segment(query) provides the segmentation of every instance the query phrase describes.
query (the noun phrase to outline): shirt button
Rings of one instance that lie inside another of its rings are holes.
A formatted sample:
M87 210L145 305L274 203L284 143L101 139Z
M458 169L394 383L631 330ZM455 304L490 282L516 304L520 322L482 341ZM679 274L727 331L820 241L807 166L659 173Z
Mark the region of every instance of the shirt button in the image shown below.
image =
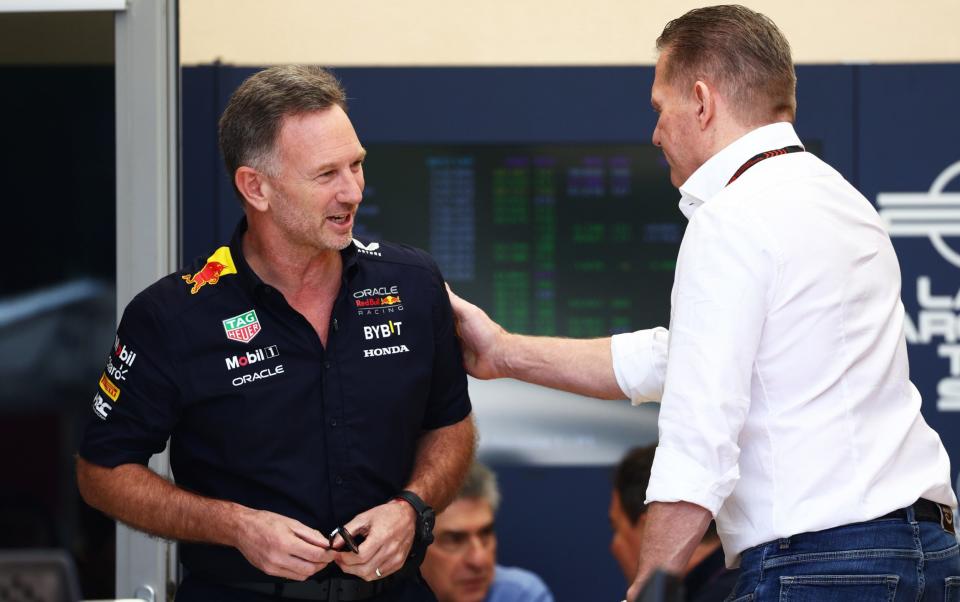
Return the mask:
M331 419L330 421L330 425L331 427L335 427L339 424L338 423L336 419Z
M332 364L328 361L326 361L324 362L324 366L326 369L330 369L331 365Z
M340 486L343 482L343 480L341 476L337 476L335 479L335 483Z

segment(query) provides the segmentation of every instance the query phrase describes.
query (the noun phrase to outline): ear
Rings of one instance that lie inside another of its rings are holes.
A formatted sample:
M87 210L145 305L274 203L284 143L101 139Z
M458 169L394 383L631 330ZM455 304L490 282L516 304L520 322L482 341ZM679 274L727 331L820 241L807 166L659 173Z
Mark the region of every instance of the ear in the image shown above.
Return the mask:
M250 207L257 211L266 211L269 205L271 186L263 174L252 168L247 166L241 166L236 171L234 175L234 183Z
M717 97L715 93L709 85L701 80L697 80L694 85L693 94L697 112L697 118L701 131L705 130L713 120L717 110Z

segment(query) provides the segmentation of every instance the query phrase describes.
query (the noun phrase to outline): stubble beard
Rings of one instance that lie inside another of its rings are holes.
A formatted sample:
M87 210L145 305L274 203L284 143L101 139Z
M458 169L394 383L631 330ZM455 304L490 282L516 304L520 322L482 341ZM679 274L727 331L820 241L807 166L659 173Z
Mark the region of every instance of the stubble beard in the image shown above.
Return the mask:
M277 191L278 199L285 209L275 212L275 222L286 238L296 245L314 249L319 252L328 251L341 251L350 245L352 241L352 226L348 233L341 235L326 231L324 227L327 220L325 216L319 217L306 209L301 205L294 203L283 193Z

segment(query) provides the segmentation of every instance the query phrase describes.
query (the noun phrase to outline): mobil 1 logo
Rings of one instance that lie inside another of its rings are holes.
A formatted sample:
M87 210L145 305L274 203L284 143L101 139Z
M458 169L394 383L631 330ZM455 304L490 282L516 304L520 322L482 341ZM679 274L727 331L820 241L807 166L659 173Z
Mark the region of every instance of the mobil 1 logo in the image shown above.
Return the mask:
M271 345L260 349L231 356L225 358L226 368L229 371L280 356L277 345Z

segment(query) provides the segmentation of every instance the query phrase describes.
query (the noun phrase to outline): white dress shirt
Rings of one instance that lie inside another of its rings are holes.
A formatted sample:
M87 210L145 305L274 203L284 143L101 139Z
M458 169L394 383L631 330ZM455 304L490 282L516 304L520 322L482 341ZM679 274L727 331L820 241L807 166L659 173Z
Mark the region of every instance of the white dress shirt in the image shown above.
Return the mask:
M755 129L710 158L681 186L681 209L690 221L680 248L673 291L667 367L659 423L660 436L646 502L691 501L715 515L728 566L736 566L741 551L772 539L873 519L924 498L956 507L950 479L948 456L939 438L920 415L920 395L909 379L899 265L889 238L873 206L836 171L806 151L761 160L728 187L727 181L741 165L758 153L801 144L790 123L778 123ZM612 345L616 376L625 393L637 402L657 393L659 353L654 330L616 337Z
M615 376L620 388L634 406L644 402L658 401L662 399L664 381L666 373L668 346L668 332L664 327L655 328L615 335L611 339L611 349Z

